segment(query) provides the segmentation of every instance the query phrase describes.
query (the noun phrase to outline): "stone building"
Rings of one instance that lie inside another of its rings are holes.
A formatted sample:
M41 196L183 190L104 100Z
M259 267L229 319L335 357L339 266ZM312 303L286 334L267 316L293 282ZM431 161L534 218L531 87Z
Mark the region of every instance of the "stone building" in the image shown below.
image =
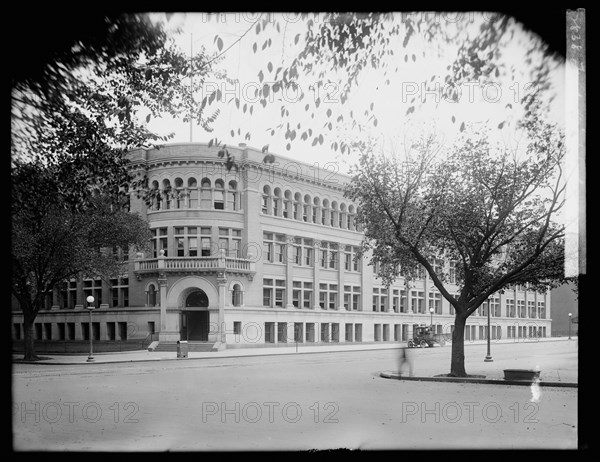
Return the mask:
M437 333L451 333L454 312L423 271L423 277L407 290L401 278L391 287L384 287L367 259L354 259L363 236L355 224L356 205L344 198L344 185L349 179L332 164L312 165L277 156L274 164L263 164L263 152L242 145L229 149L235 157L237 167L228 172L216 149L200 143L169 144L159 149L136 149L129 154L132 172L148 175L149 187L159 191L156 200L148 206L132 194L129 208L145 217L153 233L150 253L133 255L118 251L127 264L127 271L109 280L74 280L48 296L47 307L36 318L35 334L38 341L77 341L91 338L108 343L143 339L158 342L158 349L182 339L215 349L312 343L401 342L411 337L413 326L432 323ZM518 285L490 299L467 322L465 341L487 338L487 309L491 309L491 338L525 338L551 335L550 294L538 294ZM22 315L13 310L13 339L22 339ZM91 330L85 299L91 294L96 299ZM454 270L448 266L450 279Z

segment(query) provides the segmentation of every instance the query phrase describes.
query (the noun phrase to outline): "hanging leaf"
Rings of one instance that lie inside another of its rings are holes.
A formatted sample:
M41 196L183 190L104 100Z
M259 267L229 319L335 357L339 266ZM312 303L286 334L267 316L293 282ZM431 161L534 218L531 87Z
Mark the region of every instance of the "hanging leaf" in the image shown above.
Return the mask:
M217 46L219 51L221 51L223 47L223 40L219 37L217 41Z
M463 122L462 121L460 128L461 133L463 130L464 132L465 127L465 123Z

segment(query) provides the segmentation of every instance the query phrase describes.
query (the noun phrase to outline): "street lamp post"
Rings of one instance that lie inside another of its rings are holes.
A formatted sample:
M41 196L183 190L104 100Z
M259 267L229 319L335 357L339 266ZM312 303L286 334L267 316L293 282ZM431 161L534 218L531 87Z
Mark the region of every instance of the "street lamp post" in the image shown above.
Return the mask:
M88 304L87 308L89 312L89 327L88 334L89 332L90 350L89 355L86 362L94 362L93 351L93 345L92 322L92 312L94 308L95 308L93 304L95 299L91 295L86 298Z
M488 302L487 307L487 354L484 360L484 362L493 362L493 360L491 354L491 338L490 331L491 333L490 324L490 307Z
M569 319L569 334L568 339L571 340L571 329L572 317L572 313L568 313Z
M433 330L433 317L434 309L432 308L429 309L431 316L431 320L430 325L431 323L431 327Z

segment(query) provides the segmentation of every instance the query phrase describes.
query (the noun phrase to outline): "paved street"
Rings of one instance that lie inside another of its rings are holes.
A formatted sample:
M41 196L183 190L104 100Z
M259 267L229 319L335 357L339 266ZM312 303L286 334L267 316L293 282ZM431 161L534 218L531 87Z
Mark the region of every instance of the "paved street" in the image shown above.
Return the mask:
M577 448L577 387L540 387L482 384L399 381L380 377L378 372L395 369L398 351L393 349L356 351L204 358L183 360L61 365L51 364L15 364L13 370L13 429L15 450L79 450L83 451L148 450L291 450L342 448L364 449L499 448ZM466 346L467 373L501 377L503 367L541 367L543 380L577 381L577 341L549 341L534 343L496 343L493 347L494 362L484 363L486 347L484 343ZM450 347L413 350L416 375L434 375L448 372Z

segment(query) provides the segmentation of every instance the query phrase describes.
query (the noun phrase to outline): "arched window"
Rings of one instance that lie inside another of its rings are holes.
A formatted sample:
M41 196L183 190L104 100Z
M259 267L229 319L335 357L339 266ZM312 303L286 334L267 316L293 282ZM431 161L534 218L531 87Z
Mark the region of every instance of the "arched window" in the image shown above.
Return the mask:
M263 188L263 192L261 206L261 212L264 214L270 214L270 206L271 196L270 198L271 192L270 187L266 184Z
M302 199L300 193L295 193L294 197L293 208L293 218L296 220L301 220L301 203Z
M208 178L203 178L201 182L200 208L205 209L212 209L212 196L211 183Z
M175 183L174 200L175 206L177 209L182 208L184 207L185 201L183 191L183 181L182 179L178 177L179 178L175 178Z
M324 226L329 224L329 216L330 212L329 207L329 201L326 199L324 199L322 204L321 215L321 222Z
M304 197L304 201L302 215L302 219L304 222L308 222L311 215L311 199L309 195L305 195Z
M283 211L282 215L284 218L288 218L292 217L292 194L290 190L286 190L284 194Z
M152 209L155 210L160 210L161 206L161 196L159 190L159 185L158 181L154 180L152 183L152 188L151 186L153 197L153 204Z
M348 209L347 224L347 229L351 230L355 230L355 210L353 205L350 205Z
M338 206L336 201L333 201L331 206L330 217L330 226L335 227L338 223L337 224L338 210Z
M224 188L224 184L223 180L219 179L215 181L214 199L213 200L215 210L224 210L225 206L225 199L224 195L225 193Z
M276 216L281 216L282 199L281 197L282 193L280 188L275 188L274 190L273 205L273 215Z
M228 201L227 206L228 210L239 210L239 194L237 191L237 183L233 180L228 183Z
M193 177L188 179L189 207L192 208L198 208L198 197L197 180Z
M232 305L235 306L242 306L243 304L243 293L239 284L235 284L233 287L232 294Z
M320 206L319 208L320 203L320 199L316 196L313 200L312 221L312 222L317 224L320 223L321 216L319 212Z
M157 293L156 288L154 284L150 284L147 291L146 292L146 298L147 296L146 304L147 306L152 307L156 306L157 302Z
M171 207L171 185L169 180L164 178L163 183L163 192L165 200L165 209L170 209Z
M340 206L340 210L338 220L338 226L341 228L346 228L347 223L346 220L346 204L342 203Z

